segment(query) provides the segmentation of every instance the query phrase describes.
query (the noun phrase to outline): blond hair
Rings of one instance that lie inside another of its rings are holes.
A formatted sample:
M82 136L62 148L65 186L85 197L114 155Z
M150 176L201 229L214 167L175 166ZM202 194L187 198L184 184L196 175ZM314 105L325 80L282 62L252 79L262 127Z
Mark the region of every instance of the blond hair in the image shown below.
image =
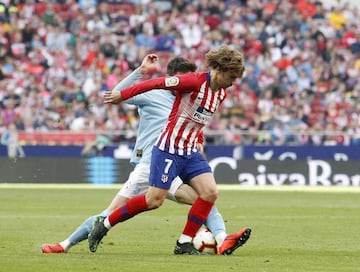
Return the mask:
M207 64L210 68L214 69L218 69L223 72L231 72L236 74L240 78L242 77L245 70L243 54L239 51L234 49L227 45L223 45L219 47L211 50L205 55Z

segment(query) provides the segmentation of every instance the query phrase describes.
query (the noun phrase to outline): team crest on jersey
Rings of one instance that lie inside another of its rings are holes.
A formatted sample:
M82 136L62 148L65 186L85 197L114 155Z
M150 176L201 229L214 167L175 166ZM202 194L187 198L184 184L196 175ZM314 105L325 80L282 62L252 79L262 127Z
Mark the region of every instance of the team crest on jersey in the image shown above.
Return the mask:
M179 78L177 77L169 77L165 79L165 86L168 87L177 86L179 83Z
M140 159L143 155L143 150L141 149L137 149L136 152L136 157L140 157Z
M168 181L168 175L163 174L161 179L163 183L169 182Z

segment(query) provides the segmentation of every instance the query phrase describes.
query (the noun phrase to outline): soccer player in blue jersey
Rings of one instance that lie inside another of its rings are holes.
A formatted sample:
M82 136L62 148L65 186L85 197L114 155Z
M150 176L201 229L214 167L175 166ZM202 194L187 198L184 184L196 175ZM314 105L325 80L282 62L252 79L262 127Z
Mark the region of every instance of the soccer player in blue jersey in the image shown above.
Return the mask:
M151 92L142 94L127 100L127 103L138 106L140 120L137 138L130 162L135 166L128 179L114 198L108 207L100 214L92 216L85 220L68 238L61 242L54 244L42 244L42 253L65 253L73 246L86 239L92 228L95 218L108 216L112 211L125 204L127 200L134 196L143 194L147 192L149 185L148 181L149 179L151 154L152 149L161 130L165 124L175 98L171 92L164 90L155 90ZM224 223L220 214L214 205L206 221L206 225L214 235L221 252L227 252L231 254L236 248L232 243L224 243L227 236ZM183 183L178 176L173 182L168 194L168 198L175 201L186 204L192 204L198 196L196 192L189 186ZM133 84L149 71L157 66L158 59L156 55L150 54L145 57L140 67L119 83L112 91L118 91ZM167 74L172 75L195 71L196 66L187 60L178 57L171 60L167 67Z

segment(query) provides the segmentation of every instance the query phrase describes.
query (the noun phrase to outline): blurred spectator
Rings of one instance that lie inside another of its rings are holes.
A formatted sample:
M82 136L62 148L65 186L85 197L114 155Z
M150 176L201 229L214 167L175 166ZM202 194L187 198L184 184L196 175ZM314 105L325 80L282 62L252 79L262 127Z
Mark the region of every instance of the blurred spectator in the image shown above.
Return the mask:
M331 8L331 11L328 16L328 19L331 24L334 28L334 29L338 31L344 27L347 23L346 17L344 15L340 7L341 6L335 6Z
M358 56L357 57L359 60L360 50L360 30L356 30L358 31L355 37L355 41L352 42L350 46L351 51L354 56Z
M4 132L3 133L1 137L1 144L6 146L7 147L8 157L10 158L25 157L25 154L23 149L19 141L18 131L17 130L15 123L9 123L8 125L8 129Z
M279 121L275 121L274 125L270 131L270 144L277 145L283 145L289 142L290 142L291 133L290 132L284 125L283 122Z

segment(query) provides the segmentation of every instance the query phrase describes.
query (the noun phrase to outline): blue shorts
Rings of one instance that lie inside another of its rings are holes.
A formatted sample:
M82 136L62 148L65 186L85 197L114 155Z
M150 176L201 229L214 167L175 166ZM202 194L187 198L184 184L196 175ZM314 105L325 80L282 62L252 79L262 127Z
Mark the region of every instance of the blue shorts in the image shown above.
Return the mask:
M182 179L184 183L189 183L191 179L201 174L206 173L211 173L212 171L208 163L204 157L198 152L190 154L192 155L180 156L175 154L171 154L167 152L161 150L155 146L152 151L151 165L150 168L149 185L159 188L165 189L169 189L173 180L178 176Z

